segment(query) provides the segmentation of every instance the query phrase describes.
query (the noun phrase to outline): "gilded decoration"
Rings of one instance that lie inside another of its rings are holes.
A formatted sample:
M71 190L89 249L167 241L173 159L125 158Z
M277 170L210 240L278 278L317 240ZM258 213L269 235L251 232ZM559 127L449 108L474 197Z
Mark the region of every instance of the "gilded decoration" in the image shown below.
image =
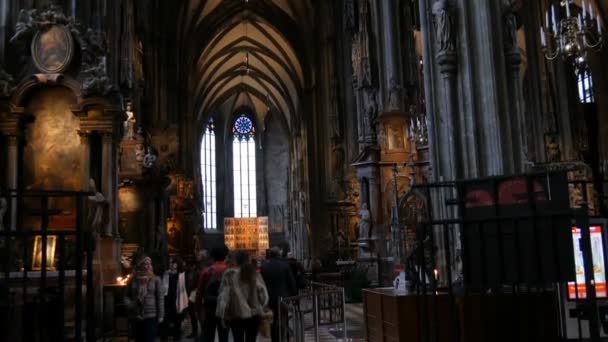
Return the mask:
M39 31L35 34L31 44L31 52L33 61L36 67L41 71L47 73L60 73L66 70L72 60L74 48L73 38L67 28L63 25L54 25Z

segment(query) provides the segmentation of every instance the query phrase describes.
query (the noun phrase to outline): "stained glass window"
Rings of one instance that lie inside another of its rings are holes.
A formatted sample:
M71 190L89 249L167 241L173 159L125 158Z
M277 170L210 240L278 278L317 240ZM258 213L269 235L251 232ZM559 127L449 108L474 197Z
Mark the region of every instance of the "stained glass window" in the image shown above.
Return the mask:
M584 68L578 71L577 78L579 97L579 101L582 103L594 103L593 88L593 83L591 73L588 68Z
M245 115L240 115L235 121L233 129L233 135L235 139L242 140L247 140L254 137L255 131L254 125L250 118Z
M233 136L233 174L234 196L234 217L257 217L256 177L255 140L255 127L251 119L245 115L241 115L236 119L232 130Z
M211 118L205 129L201 144L201 176L203 187L204 206L203 210L204 214L204 229L217 229L217 207L216 200L217 196L216 181L216 156L214 119Z

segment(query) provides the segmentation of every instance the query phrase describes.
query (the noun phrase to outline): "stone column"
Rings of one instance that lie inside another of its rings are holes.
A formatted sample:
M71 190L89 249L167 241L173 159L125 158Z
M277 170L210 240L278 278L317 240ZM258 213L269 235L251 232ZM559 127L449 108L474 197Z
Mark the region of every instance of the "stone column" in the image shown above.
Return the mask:
M113 231L112 227L113 219L113 213L115 209L114 200L114 188L115 190L114 182L113 167L114 163L113 156L113 135L109 132L102 132L102 164L101 187L100 189L108 203L108 210L110 214L110 218L103 230L105 236L112 236Z
M8 165L7 170L7 185L8 189L12 190L16 190L18 186L18 157L19 137L16 133L7 136L8 143L7 160ZM10 201L10 230L16 230L17 220L17 197L12 197Z
M81 184L81 189L84 191L90 191L90 184L89 186L90 179L90 131L80 130L79 129L78 134L80 138L81 156L82 165ZM95 185L98 187L100 185Z
M524 163L527 158L527 141L526 137L527 131L525 124L523 105L523 96L521 88L520 71L520 65L522 60L517 42L517 35L516 18L514 8L510 7L506 7L503 11L503 34L505 58L507 66L507 79L510 102L511 123L510 130L513 147L513 163L515 172L522 172Z
M403 109L403 100L400 91L402 84L402 74L399 61L399 46L403 44L399 34L399 29L396 24L398 12L395 5L397 1L381 1L379 4L381 8L382 18L382 41L384 65L383 70L384 71L383 80L384 111L397 111Z
M461 140L458 131L459 123L458 105L457 74L458 68L455 36L457 31L455 25L453 10L447 0L438 0L433 3L432 10L435 32L435 57L440 77L440 85L442 97L438 99L441 115L434 117L434 124L435 134L440 140L440 148L444 150L443 157L436 161L440 167L439 180L451 180L460 178L464 175L462 161L462 151L458 145ZM434 243L437 248L436 263L435 267L440 271L440 279L447 279L447 273L448 267L446 262L450 257L452 268L452 282L457 277L453 274L459 274L459 266L456 266L454 251L458 248L460 238L458 232L451 234L452 255L446 255L444 234L440 228L427 233L433 234ZM453 218L456 214L444 205L440 205L438 211L434 213L434 217ZM438 203L445 203L445 199L452 197L448 190L442 190L437 195ZM453 227L456 231L459 227Z

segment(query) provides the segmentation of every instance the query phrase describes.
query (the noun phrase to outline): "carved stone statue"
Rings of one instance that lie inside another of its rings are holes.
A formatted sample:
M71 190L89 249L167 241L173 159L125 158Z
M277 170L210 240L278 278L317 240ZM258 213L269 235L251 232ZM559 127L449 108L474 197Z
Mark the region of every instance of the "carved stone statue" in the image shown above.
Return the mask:
M367 203L363 203L361 209L359 213L360 218L359 227L359 240L368 240L370 235L371 217L370 213L368 209Z
M369 90L365 93L367 94L367 98L365 102L365 110L363 114L363 129L366 140L375 140L375 126L378 110L377 102L376 97L376 92L373 90Z
M432 12L433 12L437 43L439 49L439 53L452 53L455 49L455 39L454 20L450 10L449 5L447 0L436 0L433 6Z
M26 9L21 9L18 16L15 30L15 34L10 38L10 42L14 43L19 41L26 36L31 34L34 29L33 25L34 21L34 17L38 11L36 9L24 10Z
M513 51L517 46L517 22L515 12L515 2L512 0L503 0L503 30L504 50L508 52Z
M153 167L155 163L157 158L155 154L153 154L151 147L147 146L147 151L144 157L143 158L143 166L146 168L151 168Z
M137 144L135 148L135 157L136 161L143 163L145 156L145 148L143 144Z
M4 217L6 213L8 205L6 198L2 197L0 197L0 231L4 230L5 229L4 224Z
M361 49L359 41L359 33L354 33L353 38L351 52L351 59L353 74L353 87L356 88L358 87L360 76L361 78Z
M92 179L90 179L89 187L89 191L95 194L90 196L89 195L88 199L90 203L89 215L87 220L93 232L102 233L102 226L104 229L103 234L106 236L112 236L109 225L106 225L108 217L107 216L108 203L103 194L97 191L95 181Z
M135 137L135 128L136 122L132 108L132 103L128 101L127 106L127 107L125 112L127 116L127 118L125 121L124 125L125 137L127 138L134 139Z
M550 162L559 162L561 158L561 150L554 137L552 137L546 146L547 154L547 161Z
M84 75L83 86L82 88L85 95L89 95L95 93L106 95L113 90L113 87L111 81L107 75L106 70L106 61L105 57L99 57L96 64L92 65L85 69L82 73Z
M344 3L344 21L345 29L351 31L355 31L357 26L356 17L357 16L355 0L346 0Z
M387 103L387 110L391 111L395 111L400 109L400 102L402 90L402 88L399 84L395 78L391 78L389 84L389 91Z
M8 73L2 69L0 69L0 96L7 97L11 96L11 95L15 88L15 83L16 83L13 77Z

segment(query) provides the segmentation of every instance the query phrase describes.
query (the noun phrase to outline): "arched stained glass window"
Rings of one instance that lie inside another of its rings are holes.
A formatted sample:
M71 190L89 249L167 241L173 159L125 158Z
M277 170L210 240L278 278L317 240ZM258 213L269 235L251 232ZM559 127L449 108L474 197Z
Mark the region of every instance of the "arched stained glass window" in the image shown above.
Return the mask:
M203 186L204 202L204 229L217 229L217 204L216 200L217 196L216 179L216 157L215 134L214 118L212 117L206 127L202 138L201 147L201 177Z
M234 196L234 217L257 217L256 177L255 140L255 127L253 121L247 116L243 114L238 117L235 121L232 129L233 139L233 174Z
M592 78L591 73L588 67L585 67L578 71L577 76L577 82L578 86L579 98L580 103L594 103L593 86L593 82Z

